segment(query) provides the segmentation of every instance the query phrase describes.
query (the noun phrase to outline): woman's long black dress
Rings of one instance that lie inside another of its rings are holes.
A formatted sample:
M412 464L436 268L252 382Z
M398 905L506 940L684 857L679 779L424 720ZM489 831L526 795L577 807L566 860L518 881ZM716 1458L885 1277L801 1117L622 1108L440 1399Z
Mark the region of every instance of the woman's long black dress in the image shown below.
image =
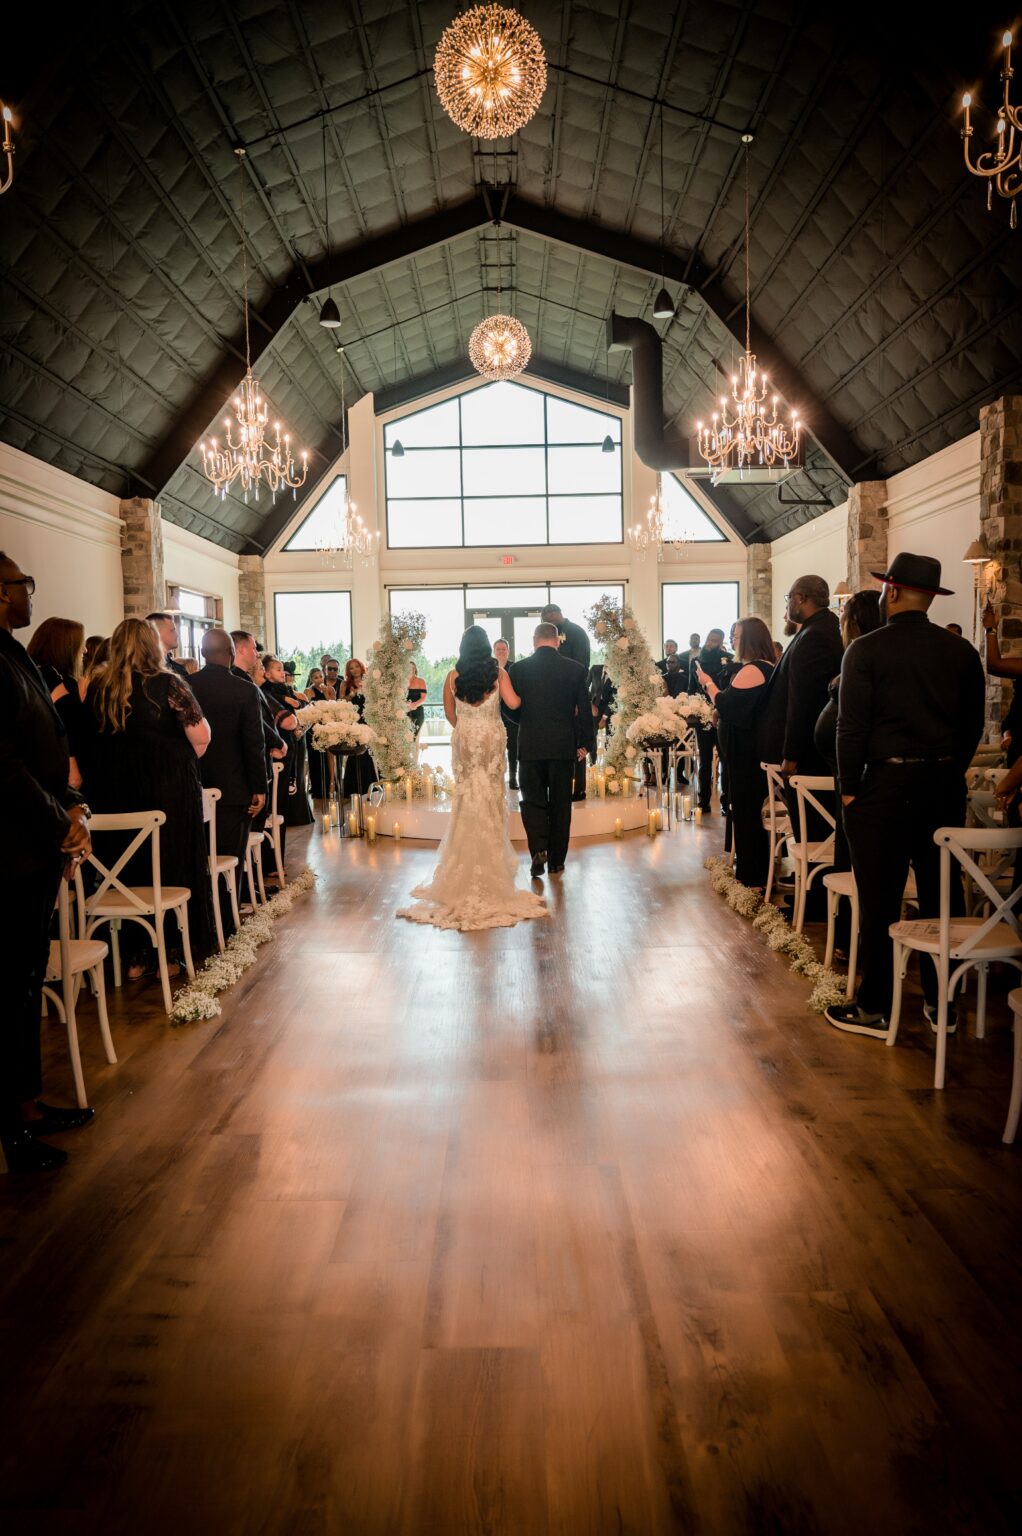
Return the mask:
M408 718L413 730L414 735L417 740L424 723L424 701L427 695L427 689L409 688L407 692L407 700L409 704L415 706L408 711Z
M295 731L281 731L281 735L286 742L287 752L278 790L278 814L283 815L285 827L309 825L315 820L306 785L306 753L304 736L298 736ZM298 696L289 683L275 683L268 680L261 685L276 714L293 713L296 707L290 700Z
M77 742L83 794L92 811L117 814L161 809L168 818L160 830L161 884L189 888L188 915L192 953L201 957L216 947L209 874L208 851L198 759L184 729L203 720L202 711L188 683L169 671L147 678L134 673L124 731L101 728L95 709L95 685L90 690L79 723ZM136 855L119 878L129 885L151 885L151 863L147 852ZM104 834L95 839L97 855L110 867L131 836L124 834ZM124 940L131 941L133 924L125 924ZM168 928L168 939L176 938L176 924Z
M329 769L326 755L315 747L310 730L303 739L307 742L307 752L312 799L327 799L329 794ZM326 688L315 685L308 690L312 695L310 703L327 701Z
M377 777L376 765L370 752L355 756L348 756L345 762L343 782L343 795L348 796L365 794ZM357 708L359 721L364 722L365 697L361 692L348 696L348 701Z
M767 778L761 766L757 743L757 719L773 668L770 662L757 660L753 663L763 676L763 686L748 689L729 686L717 694L715 705L719 720L718 740L727 770L727 781L735 849L737 879L746 886L760 888L766 885L769 856L769 838L762 820L762 808L767 792Z

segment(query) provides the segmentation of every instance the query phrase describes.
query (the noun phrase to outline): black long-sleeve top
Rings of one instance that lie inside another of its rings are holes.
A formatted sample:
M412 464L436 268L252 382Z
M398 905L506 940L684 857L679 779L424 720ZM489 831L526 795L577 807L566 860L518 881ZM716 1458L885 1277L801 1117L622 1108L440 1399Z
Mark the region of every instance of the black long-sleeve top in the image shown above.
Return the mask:
M24 648L6 629L0 629L0 793L7 815L6 832L12 860L55 857L71 825L68 808L81 802L81 797L68 786L69 758L66 732L39 670Z
M883 627L853 641L844 654L838 702L837 759L842 794L856 795L867 766L897 757L930 761L949 760L964 773L984 730L985 674L978 654L970 643L932 623L921 611L894 615Z

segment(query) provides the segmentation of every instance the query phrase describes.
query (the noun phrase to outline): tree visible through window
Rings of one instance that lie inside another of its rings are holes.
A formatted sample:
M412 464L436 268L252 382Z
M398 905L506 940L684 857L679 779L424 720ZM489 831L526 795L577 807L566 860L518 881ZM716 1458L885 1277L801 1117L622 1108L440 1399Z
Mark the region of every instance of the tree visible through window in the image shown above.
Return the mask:
M323 654L331 654L343 666L351 654L352 630L350 593L346 591L328 592L277 592L274 597L275 653L283 660L293 660L296 665L296 683L304 690L310 668L319 666Z

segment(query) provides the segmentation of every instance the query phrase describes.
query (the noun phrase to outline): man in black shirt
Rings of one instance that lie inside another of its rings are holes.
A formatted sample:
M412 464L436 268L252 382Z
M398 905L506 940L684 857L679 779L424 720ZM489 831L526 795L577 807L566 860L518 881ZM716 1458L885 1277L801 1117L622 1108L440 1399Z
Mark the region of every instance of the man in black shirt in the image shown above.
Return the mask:
M65 1163L66 1153L35 1138L77 1128L92 1119L93 1110L66 1110L42 1104L40 1025L42 988L49 957L51 919L63 872L76 866L90 851L88 813L78 794L68 788L69 758L66 733L37 667L12 632L30 625L35 581L0 551L0 796L6 812L4 876L0 888L0 927L4 941L4 986L0 1020L0 1138L11 1172L45 1171Z
M664 645L664 657L655 663L656 669L663 674L667 674L669 660L673 657L678 658L678 643L673 639L666 639Z
M940 853L932 838L938 827L964 825L966 806L965 772L983 732L985 680L979 656L967 641L928 621L927 612L936 594L951 595L942 586L939 560L903 552L894 558L888 573L871 573L884 584L880 603L885 625L850 644L842 665L837 730L837 758L845 824L860 906L862 978L855 1003L827 1009L827 1020L841 1030L884 1037L893 989L891 927L898 920L909 866L915 871L920 919L939 915ZM936 1028L937 978L928 958L921 967L927 1019Z
M579 625L565 618L558 604L548 604L541 611L542 622L556 625L561 637L560 654L579 663L588 677L590 666L590 641L587 632ZM571 796L574 803L586 800L586 777L585 756L576 762Z
M732 657L724 648L724 631L716 627L708 632L702 650L690 661L687 692L709 698L699 681L698 673L700 669L719 687L724 685L728 663ZM698 751L699 806L703 813L711 811L713 753L718 744L716 727L697 725L695 729ZM726 802L726 784L721 784L721 803Z

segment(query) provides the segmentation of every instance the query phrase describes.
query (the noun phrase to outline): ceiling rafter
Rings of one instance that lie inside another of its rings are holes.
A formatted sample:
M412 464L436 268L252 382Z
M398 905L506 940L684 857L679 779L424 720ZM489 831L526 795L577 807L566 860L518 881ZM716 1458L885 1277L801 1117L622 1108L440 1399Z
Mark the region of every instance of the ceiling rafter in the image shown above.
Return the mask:
M622 226L626 232L631 233L635 216L639 206L640 192L645 180L648 165L652 156L654 142L659 142L656 130L662 109L654 101L648 116L631 193ZM689 9L689 0L675 6L671 32L667 40L659 71L655 97L661 100L665 94Z

